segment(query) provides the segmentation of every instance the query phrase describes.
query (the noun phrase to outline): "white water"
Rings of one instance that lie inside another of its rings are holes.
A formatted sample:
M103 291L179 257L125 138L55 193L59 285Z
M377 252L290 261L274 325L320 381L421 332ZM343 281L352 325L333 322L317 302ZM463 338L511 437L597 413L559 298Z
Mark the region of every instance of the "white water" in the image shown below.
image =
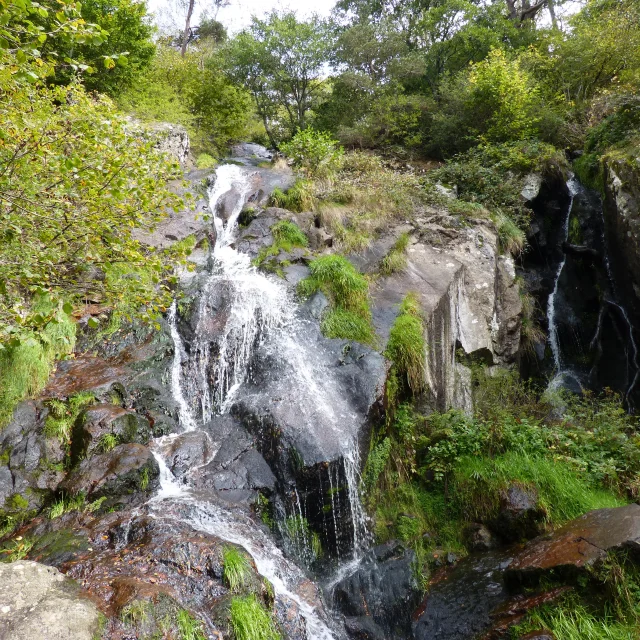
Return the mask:
M295 306L283 282L266 276L252 266L249 256L233 248L239 214L251 189L252 170L232 165L218 167L215 183L210 193L210 209L213 213L217 234L217 242L213 254L215 266L204 285L199 303L198 324L188 357L177 328L175 302L167 315L176 352L171 372L172 391L179 408L180 425L185 432L204 426L214 415L227 412L236 395L251 375L250 364L257 345L261 344L277 353L294 372L292 386L287 392L300 408L300 424L302 429L312 429L319 423L330 430L329 438L341 449L353 527L354 568L364 549L367 538L367 520L360 498L359 452L354 435L346 426L358 419L336 382L314 363L305 340L305 329L295 317ZM166 501L190 508L186 520L195 528L244 547L254 559L260 573L271 581L277 594L295 601L305 616L309 640L328 640L335 637L318 611L295 592L295 585L303 579L301 571L285 558L272 540L240 513L229 511L213 503L197 500L187 485L178 483L160 454L155 452L160 468L160 491L149 503L160 518L166 514ZM225 307L228 313L224 330L217 334L217 359L211 357L211 339L207 334L207 322L211 321L208 310L223 287L231 298ZM233 189L237 197L225 223L217 214L218 201ZM339 503L331 492L334 530L338 532L335 509ZM293 515L304 518L303 508L298 495Z
M563 371L563 366L561 349L559 344L555 303L558 292L559 283L566 261L566 255L563 251L563 256L556 273L553 290L548 299L547 312L549 335L549 341L553 355L557 378L566 374L568 372ZM568 242L570 218L575 197L579 192L580 186L579 182L572 176L567 183L570 195L570 200L565 219L563 223L563 232L562 243Z

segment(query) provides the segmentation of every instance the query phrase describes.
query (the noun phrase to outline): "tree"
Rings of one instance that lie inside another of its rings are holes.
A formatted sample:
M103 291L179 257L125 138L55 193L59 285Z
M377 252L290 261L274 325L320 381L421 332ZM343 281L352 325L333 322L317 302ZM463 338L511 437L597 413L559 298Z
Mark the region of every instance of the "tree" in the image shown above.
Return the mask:
M191 21L195 7L196 0L186 0L186 11L185 26L182 37L181 54L183 57L186 53L188 44L192 40L193 36L191 28ZM230 0L212 0L214 11L214 15L213 20L215 21L218 11L222 8L230 6L231 2Z
M308 117L321 94L325 69L331 47L331 34L326 24L316 17L308 21L299 21L293 11L281 15L274 11L264 20L253 18L251 27L234 38L228 48L228 73L238 84L244 84L251 93L272 145L276 148L279 140L291 136L309 124Z

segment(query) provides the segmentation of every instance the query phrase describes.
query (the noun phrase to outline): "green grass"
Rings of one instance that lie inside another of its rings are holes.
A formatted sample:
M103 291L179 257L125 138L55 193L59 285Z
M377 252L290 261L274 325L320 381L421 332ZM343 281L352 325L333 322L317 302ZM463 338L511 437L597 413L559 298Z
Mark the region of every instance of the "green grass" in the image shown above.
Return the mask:
M80 392L69 397L66 402L56 399L52 399L46 402L49 412L45 422L45 436L59 439L61 443L66 445L70 443L72 429L81 411L87 406L95 402L95 395L91 392Z
M216 167L217 163L216 159L210 155L206 153L200 153L196 159L196 163L197 169L203 170L206 169L212 169Z
M234 634L235 640L280 640L281 636L276 626L269 613L253 594L246 597L236 597L232 600L230 609L231 619L231 627Z
M72 318L61 308L52 308L50 302L35 305L40 317L46 316L50 319L40 328L22 334L16 345L9 345L0 350L0 428L6 425L11 419L15 408L19 402L40 392L47 383L56 359L72 352L75 346L76 326Z
M117 434L109 433L104 433L100 438L98 444L98 450L101 452L106 453L114 449L119 443L119 437Z
M136 626L145 624L149 618L150 610L152 608L152 604L148 601L140 600L134 600L122 610L120 617L123 623L129 626Z
M325 314L322 324L323 333L328 337L355 340L367 344L375 344L375 336L371 322L371 312L369 306L369 285L367 280L344 256L334 254L316 258L309 264L310 276L301 281L298 286L298 292L303 297L308 297L319 290L326 294L332 308Z
M238 592L250 585L252 571L249 559L246 554L235 547L229 546L225 546L222 553L223 569L223 579L227 587L233 592Z
M21 560L25 558L34 546L34 541L30 539L19 536L5 545L4 549L0 549L0 554L3 554L2 561L5 562L13 562Z
M49 519L55 519L71 511L79 511L85 509L86 503L86 499L84 493L80 493L77 495L72 497L62 496L49 507L48 514Z
M405 232L400 235L389 252L381 262L379 270L384 275L390 275L394 273L403 271L407 265L407 259L406 252L410 237L408 233Z
M285 519L282 529L284 534L293 544L298 553L304 556L307 561L313 562L322 556L322 546L319 534L311 529L307 520L300 516L292 516Z
M271 231L274 241L270 246L261 248L253 263L257 266L265 268L269 270L275 270L277 266L268 259L278 256L281 251L289 252L294 248L306 248L308 245L308 238L295 223L287 220L282 220L272 226Z
M526 236L524 231L509 217L503 213L496 213L492 217L497 230L500 249L504 252L516 255L520 254L526 246Z
M451 489L454 500L461 514L469 521L486 521L498 514L500 499L500 493L509 486L515 484L535 487L539 495L539 504L547 514L547 519L557 525L566 522L594 509L621 506L626 502L605 489L595 487L585 478L569 466L559 464L555 461L541 456L534 456L514 450L496 458L466 457L459 462L452 474Z
M305 180L297 180L293 186L285 192L278 188L274 189L268 203L272 206L286 209L295 212L300 212L312 210L314 206L314 190L312 182Z
M188 611L182 609L178 611L176 619L179 633L179 640L206 640L206 636L203 630L202 622L193 617Z
M425 389L425 355L426 344L424 338L424 327L417 295L409 293L400 305L399 313L391 329L389 338L384 355L394 363L395 374L406 380L410 390L413 394L417 394Z

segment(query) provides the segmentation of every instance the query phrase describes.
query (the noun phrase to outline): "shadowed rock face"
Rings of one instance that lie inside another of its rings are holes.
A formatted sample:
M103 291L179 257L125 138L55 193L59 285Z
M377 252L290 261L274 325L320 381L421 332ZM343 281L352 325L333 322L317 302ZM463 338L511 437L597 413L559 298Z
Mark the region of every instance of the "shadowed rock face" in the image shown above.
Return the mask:
M81 594L76 584L53 567L49 567L30 561L18 561L10 564L0 564L0 640L32 640L36 639L57 640L93 640L99 628L99 612L94 603Z

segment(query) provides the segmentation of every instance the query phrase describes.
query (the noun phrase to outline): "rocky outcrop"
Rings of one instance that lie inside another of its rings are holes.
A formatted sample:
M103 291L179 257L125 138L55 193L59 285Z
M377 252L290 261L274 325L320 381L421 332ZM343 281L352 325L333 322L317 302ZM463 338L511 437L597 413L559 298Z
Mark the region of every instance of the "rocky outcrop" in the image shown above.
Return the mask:
M156 147L159 151L178 161L182 166L186 165L189 156L190 146L190 141L188 133L184 126L170 123L156 122L158 123L148 124L147 127L150 131L150 135L157 140Z
M100 614L95 604L82 594L74 581L66 577L56 569L33 562L24 560L8 564L0 564L0 640L93 640L100 629Z
M514 363L520 346L521 314L522 306L512 257L499 253L497 234L490 223L482 220L468 221L464 224L456 217L436 212L431 215L418 216L414 222L414 232L407 250L407 265L405 269L379 281L373 292L373 316L378 333L386 340L401 301L410 292L418 295L425 321L426 355L426 381L434 408L441 410L456 407L471 411L470 371L462 362L469 357L489 365L510 365Z

